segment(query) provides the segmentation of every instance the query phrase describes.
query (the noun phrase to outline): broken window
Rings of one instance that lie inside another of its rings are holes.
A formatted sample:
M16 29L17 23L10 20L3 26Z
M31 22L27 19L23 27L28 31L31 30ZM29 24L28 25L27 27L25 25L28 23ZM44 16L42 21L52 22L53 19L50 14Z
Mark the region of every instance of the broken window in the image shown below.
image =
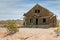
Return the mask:
M40 10L35 10L35 13L40 13Z

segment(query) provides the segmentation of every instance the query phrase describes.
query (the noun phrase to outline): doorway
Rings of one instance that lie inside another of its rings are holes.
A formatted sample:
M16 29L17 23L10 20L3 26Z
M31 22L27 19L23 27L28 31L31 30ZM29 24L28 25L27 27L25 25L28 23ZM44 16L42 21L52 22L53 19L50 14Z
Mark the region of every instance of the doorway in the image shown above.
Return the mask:
M38 18L36 18L36 25L38 25Z

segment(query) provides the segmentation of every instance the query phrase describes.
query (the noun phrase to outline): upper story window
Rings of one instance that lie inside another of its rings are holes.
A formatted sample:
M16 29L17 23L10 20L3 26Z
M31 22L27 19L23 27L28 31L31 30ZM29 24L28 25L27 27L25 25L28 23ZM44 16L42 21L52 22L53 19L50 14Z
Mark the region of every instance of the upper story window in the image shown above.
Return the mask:
M35 13L40 13L40 10L35 10Z

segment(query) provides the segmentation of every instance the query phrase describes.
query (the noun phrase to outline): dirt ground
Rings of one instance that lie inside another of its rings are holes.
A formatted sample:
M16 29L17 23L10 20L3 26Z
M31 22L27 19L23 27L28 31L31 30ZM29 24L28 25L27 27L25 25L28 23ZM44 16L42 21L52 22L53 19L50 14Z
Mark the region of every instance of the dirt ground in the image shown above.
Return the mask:
M60 36L58 37L56 37L56 33L54 33L54 29L57 29L55 28L50 28L46 29L42 28L19 28L19 32L16 33L12 35L4 37L4 34L5 36L7 32L5 28L0 28L0 40L60 40Z

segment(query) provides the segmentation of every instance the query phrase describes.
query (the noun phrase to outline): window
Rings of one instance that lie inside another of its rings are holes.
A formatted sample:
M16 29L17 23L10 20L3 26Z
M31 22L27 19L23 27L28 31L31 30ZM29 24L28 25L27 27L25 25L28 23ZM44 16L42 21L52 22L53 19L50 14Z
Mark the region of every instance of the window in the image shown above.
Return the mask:
M30 23L32 23L32 19L30 19Z
M37 10L35 10L35 13L37 13Z
M38 13L40 13L40 10L38 10Z
M44 19L43 17L43 23L47 22L46 21L45 17Z
M40 10L35 10L35 13L40 13Z

